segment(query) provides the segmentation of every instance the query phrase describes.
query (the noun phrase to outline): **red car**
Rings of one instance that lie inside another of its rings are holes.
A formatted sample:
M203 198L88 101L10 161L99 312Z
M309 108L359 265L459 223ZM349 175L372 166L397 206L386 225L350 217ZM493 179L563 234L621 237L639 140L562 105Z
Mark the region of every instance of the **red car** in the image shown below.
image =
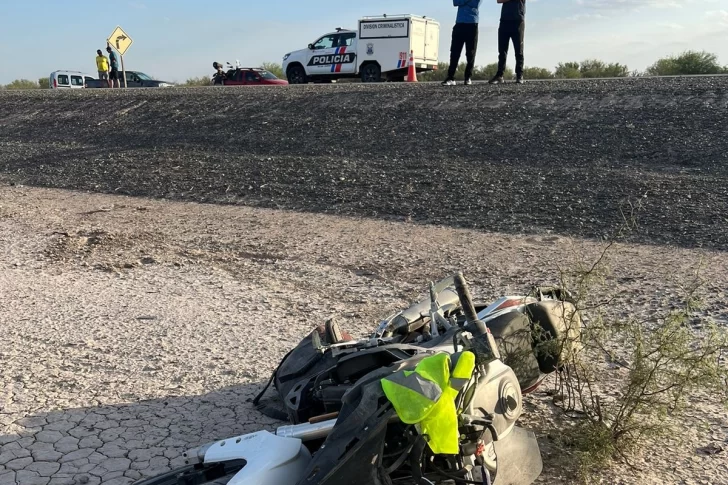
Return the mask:
M280 79L270 72L264 69L256 68L238 68L227 72L226 77L223 84L227 86L246 85L287 85L288 81Z

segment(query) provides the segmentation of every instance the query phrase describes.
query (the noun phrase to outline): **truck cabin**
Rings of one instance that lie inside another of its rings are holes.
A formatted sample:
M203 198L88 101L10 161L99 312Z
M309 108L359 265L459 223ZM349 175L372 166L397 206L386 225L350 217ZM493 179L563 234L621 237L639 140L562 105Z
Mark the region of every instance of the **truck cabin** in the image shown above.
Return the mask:
M355 31L342 30L335 33L328 34L322 37L313 43L309 44L308 48L311 50L320 50L341 47L348 47L352 46L357 35Z

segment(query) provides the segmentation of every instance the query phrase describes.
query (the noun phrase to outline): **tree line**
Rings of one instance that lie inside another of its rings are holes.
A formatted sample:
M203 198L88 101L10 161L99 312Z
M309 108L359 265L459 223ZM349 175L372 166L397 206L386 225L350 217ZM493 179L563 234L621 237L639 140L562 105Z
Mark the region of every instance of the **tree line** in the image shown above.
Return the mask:
M540 67L524 67L524 75L525 79L566 79L650 76L717 74L728 74L728 66L721 65L716 54L703 51L688 51L659 59L643 72L630 70L627 66L619 63L607 63L597 59L587 59L580 62L561 62L552 70ZM22 79L16 80L4 86L0 85L0 89L49 89L49 78L41 78L37 81ZM447 75L448 63L440 62L436 71L425 72L417 75L420 81L443 81ZM473 80L484 80L492 78L497 70L497 63L475 67ZM180 85L191 87L209 85L211 76L202 76L188 79ZM285 79L285 75L280 64L267 62L262 64L262 68L268 70L278 77ZM458 66L456 76L462 78L465 67L464 62ZM509 79L514 77L513 70L507 66L504 76Z

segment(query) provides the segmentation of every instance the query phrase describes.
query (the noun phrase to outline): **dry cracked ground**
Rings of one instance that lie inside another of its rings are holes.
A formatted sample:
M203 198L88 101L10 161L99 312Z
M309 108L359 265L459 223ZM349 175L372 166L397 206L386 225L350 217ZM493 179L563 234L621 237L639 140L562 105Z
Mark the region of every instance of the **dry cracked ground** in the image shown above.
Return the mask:
M436 86L315 86L289 89L0 94L0 485L127 484L180 465L182 451L216 439L279 425L256 412L249 403L288 349L327 317L338 316L350 332L363 335L381 317L423 296L427 281L464 270L482 299L523 292L535 283L557 283L560 269L597 258L626 206L640 206L638 232L613 248L609 288L620 296L609 309L611 317L647 316L678 302L685 278L701 267L706 318L728 325L728 289L726 139L728 78L536 84L444 92ZM629 468L623 465L602 473L602 483L728 484L728 411L713 396L697 395L678 439L651 448ZM572 483L574 458L553 444L564 421L544 388L528 398L523 424L536 430L546 462L540 483ZM110 119L99 119L95 105L117 106Z

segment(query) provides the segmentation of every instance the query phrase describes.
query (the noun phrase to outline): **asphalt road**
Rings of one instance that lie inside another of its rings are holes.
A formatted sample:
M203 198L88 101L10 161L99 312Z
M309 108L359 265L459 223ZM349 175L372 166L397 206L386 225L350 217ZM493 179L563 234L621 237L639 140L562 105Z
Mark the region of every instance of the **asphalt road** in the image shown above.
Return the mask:
M196 89L0 92L0 182L205 202L246 205L407 220L513 233L549 233L599 238L613 234L629 206L638 207L638 231L630 238L642 242L728 250L728 77L699 77L568 82L557 81L497 86L483 84L445 88L434 84L334 85L245 88L206 88Z

